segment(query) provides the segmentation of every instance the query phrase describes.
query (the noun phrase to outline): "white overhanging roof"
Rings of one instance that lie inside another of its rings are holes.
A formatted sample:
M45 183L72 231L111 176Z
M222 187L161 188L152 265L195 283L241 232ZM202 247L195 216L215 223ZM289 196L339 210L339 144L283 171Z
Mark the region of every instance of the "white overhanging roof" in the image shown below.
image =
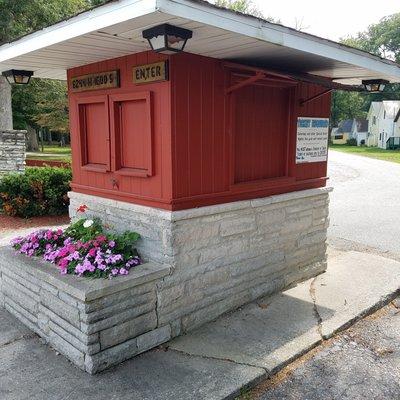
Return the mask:
M142 30L163 23L168 23L193 30L193 38L188 41L185 51L206 56L238 62L249 65L289 72L313 74L331 79L338 83L351 84L360 84L363 79L385 78L391 82L400 82L400 66L393 62L359 50L254 17L241 14L217 7L203 0L115 0L7 44L0 46L0 71L14 68L33 70L36 77L59 79L65 79L67 69L150 49L147 41L142 38Z

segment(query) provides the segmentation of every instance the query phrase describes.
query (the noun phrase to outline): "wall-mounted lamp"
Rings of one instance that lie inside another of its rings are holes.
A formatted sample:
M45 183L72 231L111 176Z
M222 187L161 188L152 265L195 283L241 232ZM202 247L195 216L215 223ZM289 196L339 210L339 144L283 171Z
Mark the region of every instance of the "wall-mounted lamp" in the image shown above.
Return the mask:
M2 71L2 75L6 77L7 81L11 84L15 83L16 84L28 84L30 80L30 79L33 75L33 71L21 70L17 70L11 69L13 70Z
M362 83L364 87L367 91L372 93L377 92L382 92L387 84L389 83L389 81L381 79L375 79L371 80L363 80Z
M193 32L190 30L182 28L168 24L163 24L144 30L143 33L143 38L147 39L151 47L154 51L159 52L165 54L174 54L183 51L185 46L188 39L192 38Z

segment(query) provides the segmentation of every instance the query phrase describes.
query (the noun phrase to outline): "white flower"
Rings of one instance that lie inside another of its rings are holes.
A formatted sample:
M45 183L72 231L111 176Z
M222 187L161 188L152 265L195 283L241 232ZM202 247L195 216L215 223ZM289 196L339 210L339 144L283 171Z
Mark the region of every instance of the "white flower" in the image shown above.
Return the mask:
M83 227L88 228L92 226L94 222L95 221L88 219L90 220L86 220L83 224Z

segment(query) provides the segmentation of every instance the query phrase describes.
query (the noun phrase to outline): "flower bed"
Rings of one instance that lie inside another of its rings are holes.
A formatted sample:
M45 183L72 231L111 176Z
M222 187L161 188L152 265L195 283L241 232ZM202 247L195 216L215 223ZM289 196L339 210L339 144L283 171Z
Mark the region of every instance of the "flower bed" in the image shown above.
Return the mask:
M18 237L12 240L11 244L17 251L30 257L37 256L58 266L61 274L74 274L81 276L96 278L109 278L120 275L127 275L130 269L142 263L134 244L140 237L136 232L126 232L122 234L106 233L99 219L92 219L82 218L64 230L38 230L24 237ZM85 206L80 206L79 212L86 212Z

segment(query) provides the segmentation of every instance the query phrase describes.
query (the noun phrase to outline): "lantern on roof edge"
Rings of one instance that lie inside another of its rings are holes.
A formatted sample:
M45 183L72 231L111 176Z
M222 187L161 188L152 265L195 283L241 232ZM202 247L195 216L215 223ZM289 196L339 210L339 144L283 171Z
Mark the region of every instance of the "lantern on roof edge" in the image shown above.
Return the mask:
M11 84L15 83L16 84L27 84L30 82L30 78L33 76L33 71L11 69L11 70L4 71L3 70L2 75L6 77L7 81Z
M386 80L380 79L375 79L371 80L363 80L362 83L364 87L367 91L372 93L377 92L382 92L387 84L390 83Z
M162 24L157 26L147 29L143 31L143 38L147 39L152 49L157 52L165 54L174 54L183 51L185 47L187 40L192 38L193 31L186 29L168 24Z

